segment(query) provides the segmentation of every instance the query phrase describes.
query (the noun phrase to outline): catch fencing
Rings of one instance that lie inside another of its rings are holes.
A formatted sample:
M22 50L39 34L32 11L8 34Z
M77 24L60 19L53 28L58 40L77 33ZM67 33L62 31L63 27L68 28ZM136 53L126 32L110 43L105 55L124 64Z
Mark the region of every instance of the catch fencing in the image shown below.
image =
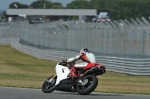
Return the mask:
M17 29L13 27L15 27L15 25L11 25L13 26L11 28L9 23L1 22L0 25L0 44L10 44L12 40L18 38L19 37L18 33L19 35L18 31L18 27Z
M106 56L134 58L146 58L150 57L150 31L149 24L147 20L143 18L142 20L136 19L138 20L131 20L131 23L127 20L122 21L118 22L116 21L108 23L56 23L51 23L36 25L24 25L24 23L20 23L22 24L19 29L20 29L20 43L27 45L28 45L42 49L47 49L62 50L78 52L80 49L85 48L85 47L90 49L90 51L100 56Z
M107 70L134 75L150 75L150 30L149 26L150 26L149 20L143 17L140 19L122 20L110 22L98 23L94 23L60 22L54 22L39 24L32 24L32 25L25 21L23 22L18 22L10 23L8 30L11 35L14 34L13 38L20 38L18 39L13 39L11 42L12 47L13 47L31 55L41 58L55 60L59 61L66 58L73 57L78 54L79 50L84 47L88 48L91 52L95 53L97 61L98 62L106 65Z

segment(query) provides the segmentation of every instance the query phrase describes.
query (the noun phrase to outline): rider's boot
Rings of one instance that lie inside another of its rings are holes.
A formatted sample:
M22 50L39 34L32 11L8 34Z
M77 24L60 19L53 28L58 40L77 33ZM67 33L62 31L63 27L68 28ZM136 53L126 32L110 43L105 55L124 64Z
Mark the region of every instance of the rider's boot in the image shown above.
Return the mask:
M72 86L71 89L72 92L76 92L76 88L75 90L74 86Z

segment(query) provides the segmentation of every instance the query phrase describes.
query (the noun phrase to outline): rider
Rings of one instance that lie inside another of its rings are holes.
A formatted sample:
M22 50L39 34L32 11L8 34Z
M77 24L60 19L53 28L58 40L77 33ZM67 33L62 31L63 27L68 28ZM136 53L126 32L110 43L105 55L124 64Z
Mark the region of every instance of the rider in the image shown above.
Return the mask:
M96 63L94 54L89 52L90 51L86 48L82 48L84 49L81 49L79 55L76 56L72 58L66 59L68 60L64 60L63 59L62 64L66 65L64 64L68 63L68 66L70 70L70 72L68 76L70 78L76 78L78 75L78 73L76 73L76 68L85 68L83 67L87 66L88 63ZM63 89L66 88L64 89L69 90L71 88L72 91L75 91L74 86L70 85L67 85L63 82L67 82L67 80L65 79L60 82L61 83L63 84L60 84L56 86L56 91L58 87L58 89ZM77 81L82 84L88 82L86 80L80 79ZM74 64L75 60L76 62L78 60L82 60L83 62L82 63L78 63Z
M92 53L91 54L87 48L83 48L82 50L81 48L79 55L76 56L72 58L67 59L67 63L70 63L72 65L69 66L70 70L70 71L69 77L73 77L71 78L77 77L76 69L74 68L85 68L83 67L87 66L88 63L96 63L95 55ZM81 60L84 62L80 63L77 63L73 65L71 63L77 61L77 60Z

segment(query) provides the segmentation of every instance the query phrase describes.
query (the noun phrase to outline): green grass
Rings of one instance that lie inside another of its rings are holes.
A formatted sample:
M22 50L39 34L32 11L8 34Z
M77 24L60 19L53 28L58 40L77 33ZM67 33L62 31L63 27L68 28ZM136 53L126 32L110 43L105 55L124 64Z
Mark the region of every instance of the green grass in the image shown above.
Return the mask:
M55 61L41 59L25 54L22 52L18 51L15 49L11 48L11 46L7 45L0 45L0 86L9 87L13 87L32 88L41 88L41 86L45 79L51 75L55 74L55 65L58 63ZM106 73L100 76L98 76L99 82L99 84L95 91L99 92L120 93L139 94L149 94L150 96L150 76L134 76L123 74L118 73L110 72L107 71Z
M34 57L23 53L18 51L15 49L11 48L11 46L7 45L0 45L0 86L22 87L35 88L41 88L42 83L43 83L46 78L53 74L55 74L55 66L57 63L57 62L49 60L45 60Z

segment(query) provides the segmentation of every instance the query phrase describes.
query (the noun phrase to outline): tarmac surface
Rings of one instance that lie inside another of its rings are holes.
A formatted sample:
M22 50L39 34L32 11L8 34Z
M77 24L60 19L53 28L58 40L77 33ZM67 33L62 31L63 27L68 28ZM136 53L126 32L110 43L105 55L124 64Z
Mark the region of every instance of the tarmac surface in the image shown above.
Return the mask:
M51 93L43 93L41 89L36 89L24 88L20 88L4 87L0 87L0 99L93 99L91 98L96 99L150 99L150 95L145 95L129 94L122 94L106 93L102 93L94 92L88 95L80 95L76 93L63 92L59 91L55 91Z

